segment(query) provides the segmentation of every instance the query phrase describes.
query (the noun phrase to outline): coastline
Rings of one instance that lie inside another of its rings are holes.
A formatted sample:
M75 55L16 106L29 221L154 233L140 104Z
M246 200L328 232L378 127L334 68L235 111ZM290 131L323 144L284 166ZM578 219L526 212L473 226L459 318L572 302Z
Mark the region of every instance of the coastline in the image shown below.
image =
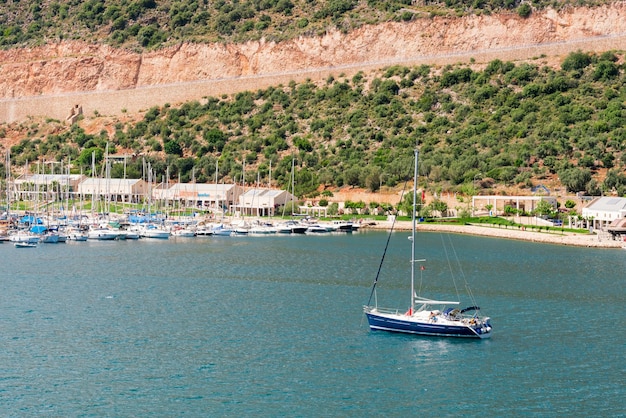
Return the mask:
M511 229L496 226L458 225L449 225L418 223L416 227L416 231L441 232L446 232L498 238L511 239L550 244L585 247L604 248L622 248L626 243L618 240L613 240L610 236L594 234L583 234L567 232L559 233L543 232L527 230ZM368 225L367 228L383 230L388 230L392 227L392 223L388 221L380 221L375 224ZM411 231L411 221L395 221L394 230Z

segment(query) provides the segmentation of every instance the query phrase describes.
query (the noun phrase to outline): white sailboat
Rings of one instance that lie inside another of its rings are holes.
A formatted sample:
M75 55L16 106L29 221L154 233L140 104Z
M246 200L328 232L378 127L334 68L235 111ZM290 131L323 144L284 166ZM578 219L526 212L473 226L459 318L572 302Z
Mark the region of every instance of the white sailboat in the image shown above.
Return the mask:
M490 318L479 315L480 308L474 303L469 307L462 309L458 309L459 301L434 300L422 297L415 293L415 263L426 261L415 259L416 204L417 200L418 160L419 153L416 148L415 155L412 217L411 254L411 275L410 302L408 310L403 309L381 308L377 306L377 296L375 305L369 305L373 296L376 296L377 277L374 283L368 304L363 307L371 330L380 330L431 336L478 338L482 339L490 337L492 329ZM424 270L422 265L419 270Z
M37 247L37 243L33 242L15 242L14 245L17 248L35 248Z

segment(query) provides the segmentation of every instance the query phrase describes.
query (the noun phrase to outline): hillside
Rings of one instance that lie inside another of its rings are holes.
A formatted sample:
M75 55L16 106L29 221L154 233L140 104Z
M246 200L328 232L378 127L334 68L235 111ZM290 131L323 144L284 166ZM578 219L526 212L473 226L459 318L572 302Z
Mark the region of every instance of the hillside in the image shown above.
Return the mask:
M463 61L484 64L494 59L518 61L542 56L554 66L568 53L575 50L592 51L621 50L626 44L626 34L621 32L626 25L626 3L613 3L596 8L569 8L562 11L547 10L534 13L527 18L511 13L492 15L471 15L458 18L438 17L417 19L410 22L388 22L373 26L363 26L346 33L336 30L317 37L301 37L280 42L271 42L264 39L237 44L211 43L207 44L183 43L157 50L137 53L103 44L90 44L80 41L60 41L37 47L0 50L0 67L4 75L0 84L0 120L9 122L21 120L30 115L42 115L63 120L76 103L82 104L85 114L119 114L123 111L133 113L154 105L183 102L203 97L287 83L291 80L324 79L331 73L353 74L359 71L394 65L432 64L441 65Z
M263 40L234 44L184 44L138 53L105 45L70 41L0 52L0 60L6 78L0 81L0 116L11 123L2 127L2 148L10 149L17 166L37 160L71 160L75 170L90 170L91 153L98 150L99 160L107 142L117 151L148 157L158 178L168 172L173 179L205 181L213 176L219 160L220 176L230 181L242 179L242 164L247 165L246 181L268 180L268 168L273 166L272 180L285 184L293 157L297 160L297 194L312 196L326 188L394 188L404 179L407 151L418 143L427 151L421 168L432 192L468 192L470 186L504 193L545 183L552 189L598 193L602 190L622 194L626 188L624 146L624 58L626 5L618 3L598 7L539 11L524 19L514 13L433 18L362 26L349 32L331 31L320 37L302 37L277 43ZM63 122L75 104L81 105L85 116L71 129ZM141 174L141 158L127 168L135 175Z

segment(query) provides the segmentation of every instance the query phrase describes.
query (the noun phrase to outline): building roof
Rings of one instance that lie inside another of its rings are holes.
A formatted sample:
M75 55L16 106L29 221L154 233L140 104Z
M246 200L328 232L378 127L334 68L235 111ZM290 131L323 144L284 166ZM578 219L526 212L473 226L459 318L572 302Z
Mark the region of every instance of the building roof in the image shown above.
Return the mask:
M613 212L619 212L626 211L626 198L614 197L602 197L595 199L588 205L583 209L596 211Z
M83 181L80 184L81 187L88 187L94 185L107 185L105 184L120 186L124 185L127 186L132 186L144 180L140 179L126 179L112 178L108 179L104 178L88 178Z
M243 195L243 196L248 197L258 197L262 196L267 198L268 197L275 197L280 195L281 194L287 192L283 190L270 189L254 188L255 189L250 189L246 191Z
M80 174L24 174L15 179L15 183L51 184L52 182L56 182L60 184L64 184L81 180L84 176Z
M211 191L211 192L224 191L228 191L237 186L238 185L232 184L198 183L175 183L170 185L169 190L173 192L199 192L199 193ZM164 184L159 185L159 187L164 189L166 188Z
M607 228L607 232L608 231L612 233L618 233L622 234L626 232L626 219L624 218L614 220Z

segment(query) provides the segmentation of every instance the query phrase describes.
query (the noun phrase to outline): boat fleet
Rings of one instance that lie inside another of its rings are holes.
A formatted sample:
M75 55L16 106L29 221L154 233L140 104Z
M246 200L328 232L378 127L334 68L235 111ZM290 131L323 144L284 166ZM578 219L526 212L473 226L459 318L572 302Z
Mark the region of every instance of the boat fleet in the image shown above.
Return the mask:
M328 222L323 222L310 218L274 222L266 219L223 221L217 222L213 220L191 218L187 217L162 219L149 221L131 222L125 217L113 220L103 219L56 219L52 223L27 215L12 223L13 227L5 231L0 237L0 241L10 241L18 248L32 248L39 244L93 241L105 241L151 239L165 239L180 237L241 236L260 236L272 234L314 234L340 232L349 233L360 230L361 223L357 221L336 220Z

